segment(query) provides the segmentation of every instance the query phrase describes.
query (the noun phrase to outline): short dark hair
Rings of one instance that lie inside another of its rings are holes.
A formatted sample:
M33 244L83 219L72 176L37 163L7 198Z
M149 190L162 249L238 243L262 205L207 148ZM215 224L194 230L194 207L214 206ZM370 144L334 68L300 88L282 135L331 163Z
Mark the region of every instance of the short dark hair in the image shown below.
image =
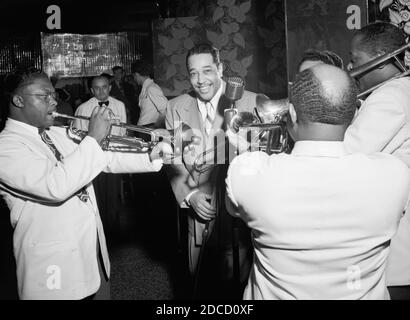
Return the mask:
M90 88L92 88L94 82L99 79L106 79L108 83L109 84L110 84L110 80L105 74L101 74L101 75L96 76L92 78L91 79L90 86L91 84Z
M121 66L115 66L112 68L112 72L114 73L118 70L123 70L125 69Z
M4 79L4 94L8 101L10 101L15 93L25 87L33 83L35 79L41 78L45 78L49 79L49 77L43 72L36 68L32 67L24 68L17 69L7 74Z
M359 47L371 57L375 56L379 54L385 54L393 51L399 48L405 44L405 35L403 31L398 27L391 23L387 22L376 22L367 25L362 28L355 33L355 35L360 35L362 36Z
M136 61L132 63L131 67L131 71L133 74L137 72L138 73L143 76L149 77L153 77L153 66L149 63L142 61Z
M108 73L103 73L98 76L99 77L104 77L110 81L112 80L110 79L114 78Z
M313 49L309 49L304 52L302 57L298 65L297 69L299 70L303 62L308 61L321 61L326 64L333 65L339 68L343 69L344 67L343 61L342 58L335 53L331 51L327 50L320 51L320 50Z
M191 48L188 52L186 58L186 66L188 66L188 61L189 57L190 57L197 54L210 54L213 58L214 63L218 65L221 63L220 58L219 49L215 48L215 47L208 43L200 43Z
M340 71L345 73L347 81L347 85L337 87L340 89L337 93L333 90L327 90L316 76L312 69L307 69L296 75L296 79L291 86L290 91L290 101L294 106L298 119L312 122L336 125L346 124L350 124L355 114L358 90L355 82L345 71Z

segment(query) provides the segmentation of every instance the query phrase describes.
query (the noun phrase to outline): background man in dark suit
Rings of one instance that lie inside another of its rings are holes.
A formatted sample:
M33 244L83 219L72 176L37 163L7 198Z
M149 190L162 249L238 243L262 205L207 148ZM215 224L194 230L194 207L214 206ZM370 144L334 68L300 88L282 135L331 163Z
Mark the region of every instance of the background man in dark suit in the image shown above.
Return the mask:
M136 124L138 119L136 119L134 109L139 109L137 108L138 100L138 96L135 91L134 87L126 81L126 74L122 66L116 66L112 68L113 73L113 77L111 82L111 86L110 95L111 96L123 102L125 106L127 114L127 118L130 123Z

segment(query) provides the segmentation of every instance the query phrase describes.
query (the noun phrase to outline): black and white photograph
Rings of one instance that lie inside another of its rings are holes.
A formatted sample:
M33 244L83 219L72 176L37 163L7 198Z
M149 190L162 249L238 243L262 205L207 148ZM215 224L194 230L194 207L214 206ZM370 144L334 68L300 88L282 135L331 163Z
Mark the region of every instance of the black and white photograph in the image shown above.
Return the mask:
M275 307L272 300L351 300L410 300L410 0L119 0L115 1L41 0L1 0L0 13L0 300L131 300L152 319L192 319L203 316L217 316L224 319L263 318L261 314Z

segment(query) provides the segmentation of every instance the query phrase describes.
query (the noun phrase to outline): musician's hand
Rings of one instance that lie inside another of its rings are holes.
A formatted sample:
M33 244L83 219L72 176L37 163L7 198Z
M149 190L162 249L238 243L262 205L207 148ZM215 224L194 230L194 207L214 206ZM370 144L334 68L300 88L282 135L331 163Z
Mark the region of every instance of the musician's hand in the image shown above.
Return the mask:
M149 154L149 159L150 157L151 162L156 159L161 159L165 162L168 162L172 156L173 152L172 148L169 143L163 142L159 142L151 151Z
M99 144L107 136L110 130L111 126L113 122L110 118L110 110L106 107L102 108L98 106L94 108L89 121L88 136L93 137Z
M214 207L210 204L212 198L211 196L200 191L197 191L190 196L189 202L191 206L198 215L198 216L204 220L211 220L211 219L215 218L216 211Z
M112 124L117 124L118 126L121 122L120 118L115 115L114 112L111 112L113 111L109 109L109 116Z

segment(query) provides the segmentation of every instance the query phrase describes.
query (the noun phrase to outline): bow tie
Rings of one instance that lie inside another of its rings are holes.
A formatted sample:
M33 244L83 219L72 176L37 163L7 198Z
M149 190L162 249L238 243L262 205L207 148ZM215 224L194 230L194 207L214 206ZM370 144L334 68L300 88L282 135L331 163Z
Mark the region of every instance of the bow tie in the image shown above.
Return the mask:
M109 101L105 101L103 102L99 101L98 103L101 108L103 105L108 106L109 105Z

